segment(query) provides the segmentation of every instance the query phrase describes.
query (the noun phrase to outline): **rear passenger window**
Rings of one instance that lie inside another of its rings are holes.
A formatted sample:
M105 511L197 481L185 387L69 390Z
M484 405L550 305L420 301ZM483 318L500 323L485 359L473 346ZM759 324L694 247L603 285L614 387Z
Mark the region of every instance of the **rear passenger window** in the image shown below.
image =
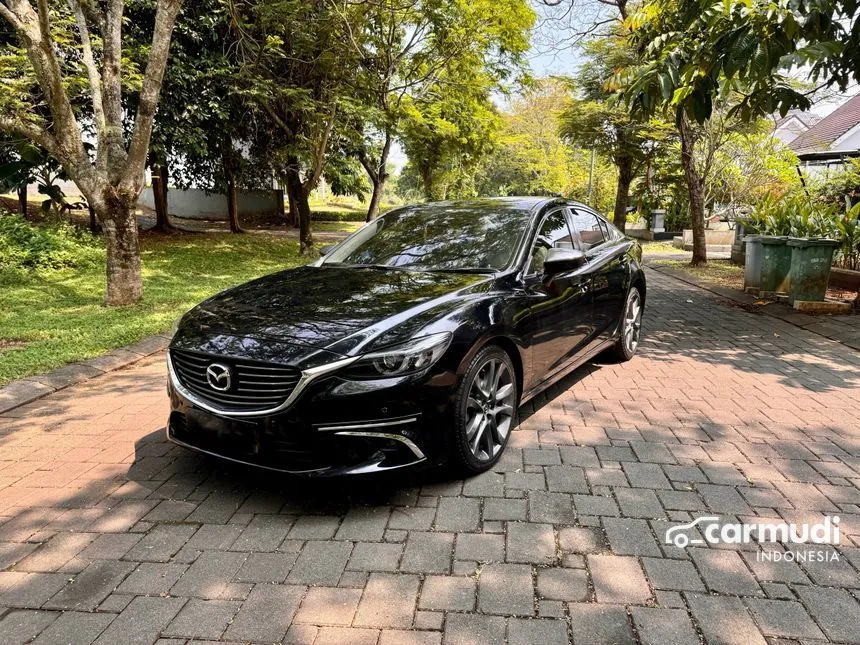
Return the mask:
M583 251L586 251L603 243L606 239L604 232L604 228L601 224L600 220L594 215L586 212L573 210L571 216L573 225L579 236Z

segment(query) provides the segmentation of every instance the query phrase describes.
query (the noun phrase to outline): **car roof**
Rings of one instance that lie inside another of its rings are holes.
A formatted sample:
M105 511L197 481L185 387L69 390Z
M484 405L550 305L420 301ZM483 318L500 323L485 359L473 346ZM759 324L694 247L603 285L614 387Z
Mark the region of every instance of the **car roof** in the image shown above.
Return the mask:
M486 197L462 200L454 200L430 202L403 207L411 210L424 211L455 209L463 208L480 212L497 212L501 209L511 211L520 211L525 215L530 215L544 206L554 202L565 203L562 199L557 197L537 196L513 196L509 197Z

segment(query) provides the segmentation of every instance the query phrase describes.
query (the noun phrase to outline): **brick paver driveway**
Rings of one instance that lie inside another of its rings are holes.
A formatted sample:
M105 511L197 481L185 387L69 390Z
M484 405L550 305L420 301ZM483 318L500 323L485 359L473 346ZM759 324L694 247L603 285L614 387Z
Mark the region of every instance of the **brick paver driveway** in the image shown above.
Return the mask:
M58 393L0 417L0 624L0 642L127 643L162 639L321 643L626 643L732 643L860 641L860 420L860 355L804 330L729 306L714 296L651 271L646 339L640 356L627 365L590 364L528 408L497 471L464 482L413 476L378 482L299 482L220 465L165 443L162 431L167 412L162 357ZM682 549L663 544L666 527L704 515L760 520L820 521L825 513L841 516L842 541L836 562L760 562L755 547L697 545Z

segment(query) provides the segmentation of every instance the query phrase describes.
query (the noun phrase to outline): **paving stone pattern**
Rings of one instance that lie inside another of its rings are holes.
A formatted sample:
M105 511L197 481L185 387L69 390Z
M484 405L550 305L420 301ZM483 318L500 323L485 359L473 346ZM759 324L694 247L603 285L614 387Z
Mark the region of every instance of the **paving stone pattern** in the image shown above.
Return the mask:
M743 645L860 641L860 353L778 319L746 312L714 295L650 270L646 331L640 355L628 364L591 363L525 407L504 458L492 472L464 481L429 472L376 481L306 482L224 465L168 444L162 431L168 410L162 354L0 414L0 643L180 643L188 641L416 644L451 643L723 643ZM843 541L829 562L760 562L754 546L697 544L683 549L663 543L666 529L705 514L733 521L820 521L824 514L839 514Z

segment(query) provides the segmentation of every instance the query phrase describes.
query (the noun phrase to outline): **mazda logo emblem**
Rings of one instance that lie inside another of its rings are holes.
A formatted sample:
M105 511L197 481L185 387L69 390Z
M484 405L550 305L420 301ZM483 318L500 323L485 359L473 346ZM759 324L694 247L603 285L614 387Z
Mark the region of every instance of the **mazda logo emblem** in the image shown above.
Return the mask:
M223 392L229 390L232 384L232 377L230 367L219 363L213 363L208 366L206 373L207 380L210 386L215 390Z

